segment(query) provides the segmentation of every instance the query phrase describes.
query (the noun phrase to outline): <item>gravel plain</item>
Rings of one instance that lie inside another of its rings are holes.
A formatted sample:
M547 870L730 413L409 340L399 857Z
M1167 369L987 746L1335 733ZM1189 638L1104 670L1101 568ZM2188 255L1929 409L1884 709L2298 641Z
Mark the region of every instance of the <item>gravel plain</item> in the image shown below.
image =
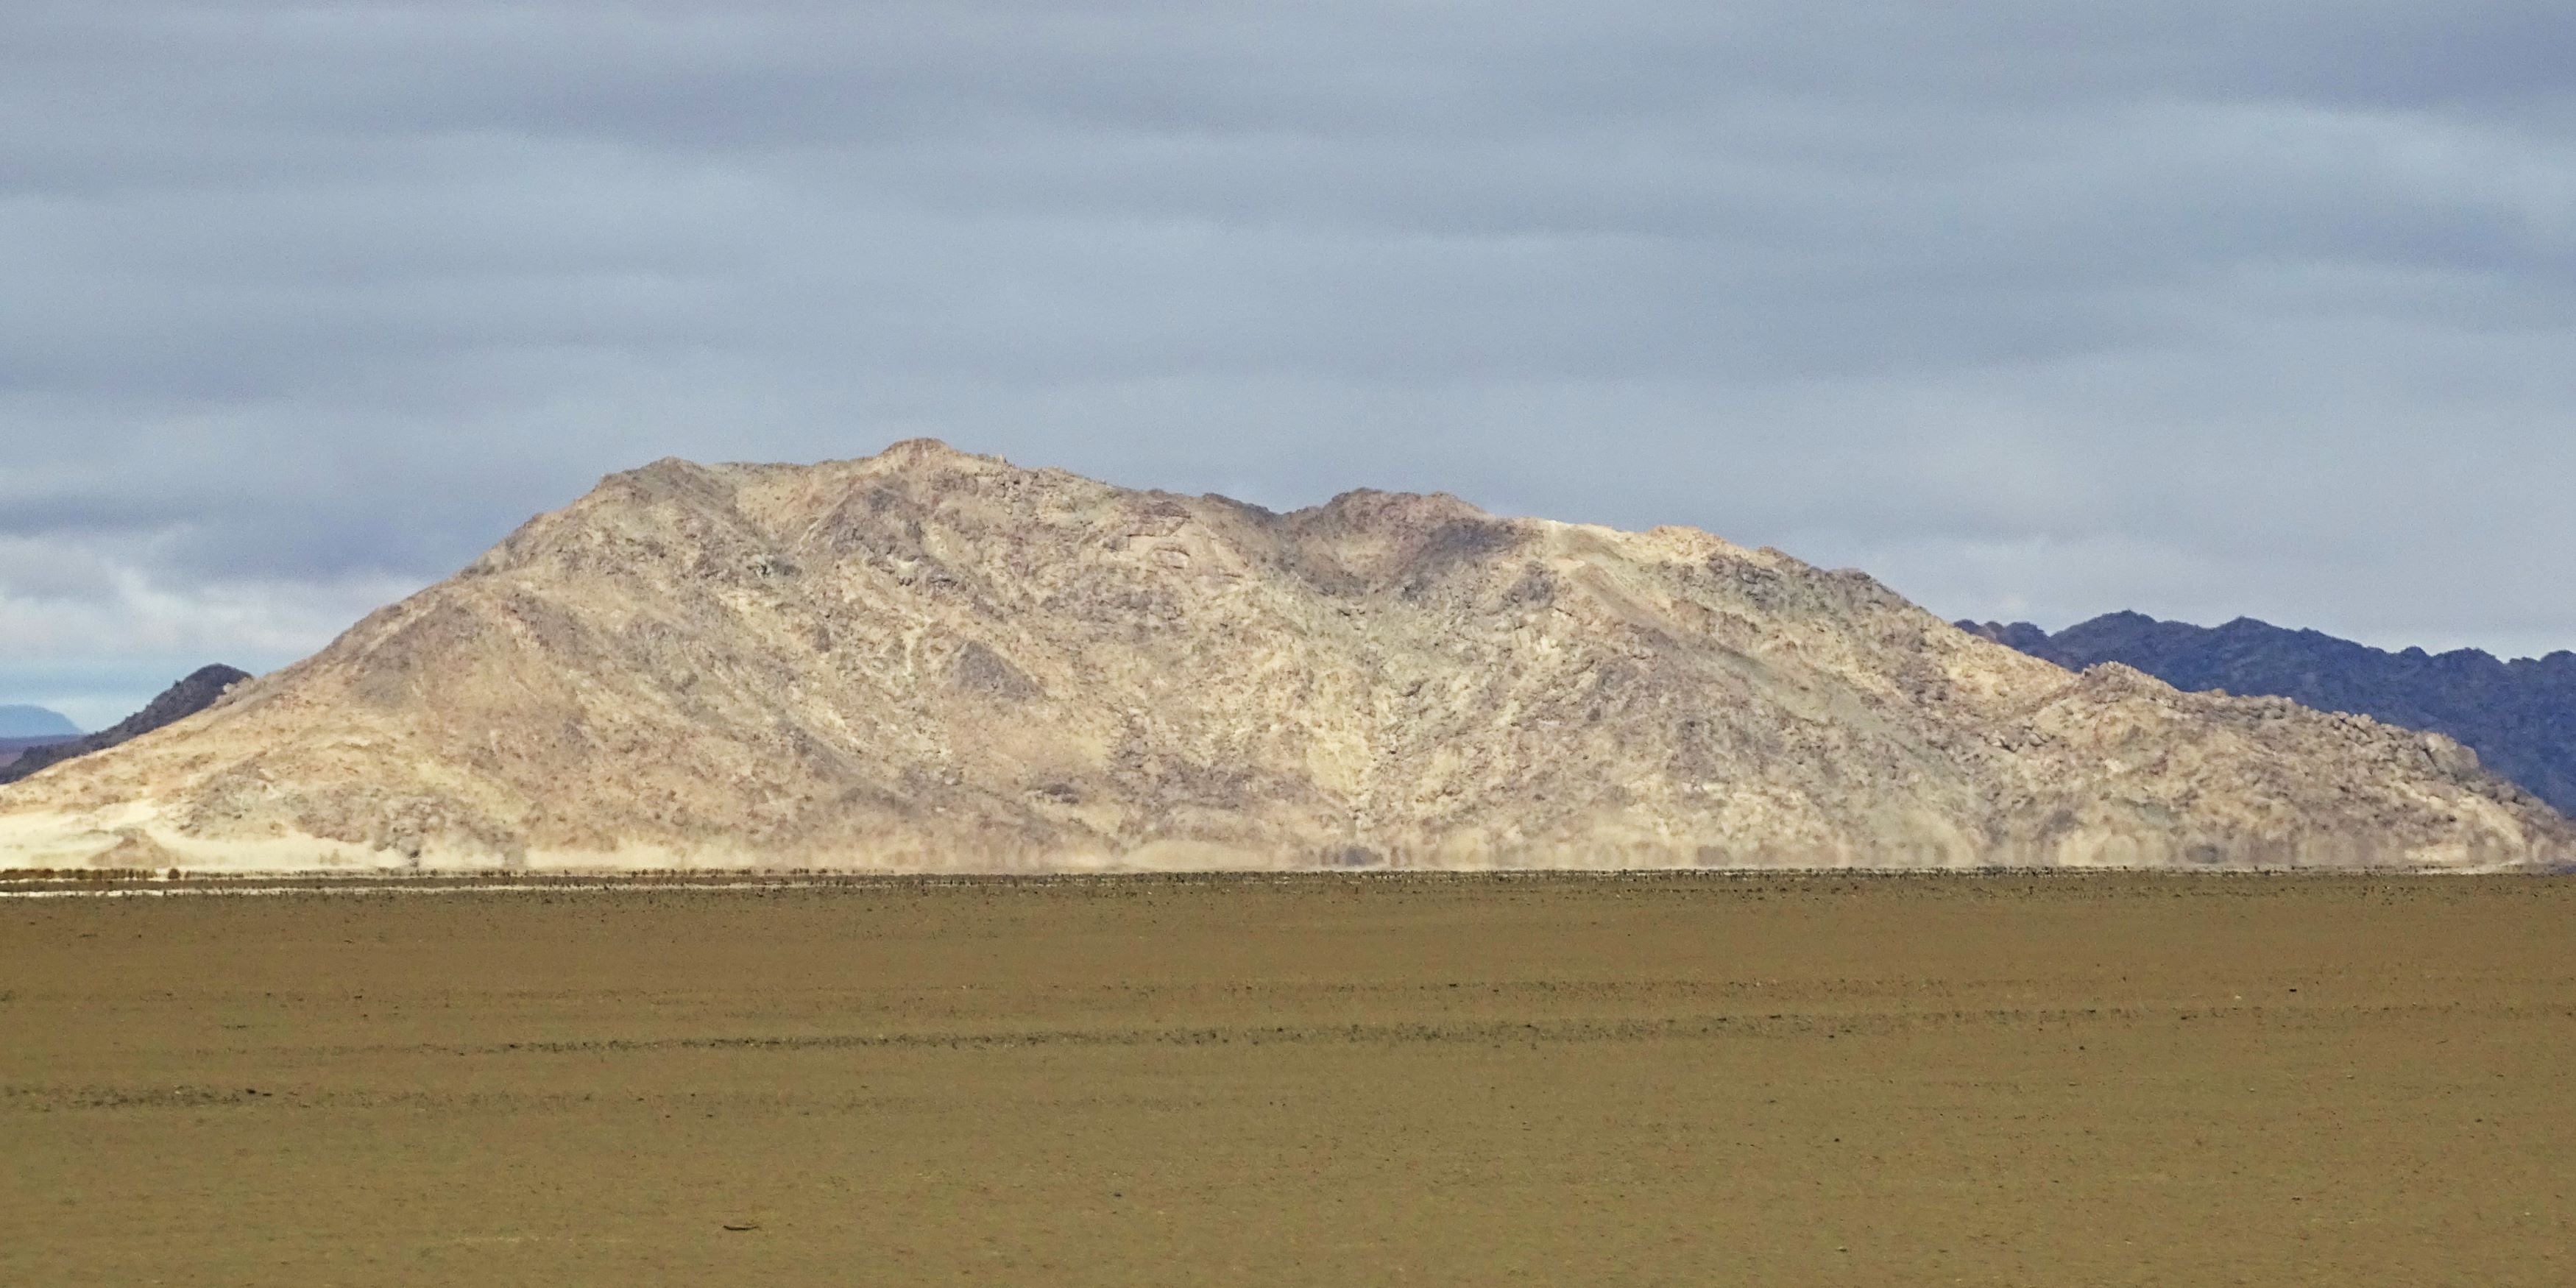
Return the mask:
M2576 1278L2576 879L2099 874L1970 876L1439 876L455 883L435 899L310 881L263 897L171 894L247 887L129 882L153 897L0 898L0 1282L15 1284L1247 1283L2560 1285ZM17 881L0 895L101 887Z

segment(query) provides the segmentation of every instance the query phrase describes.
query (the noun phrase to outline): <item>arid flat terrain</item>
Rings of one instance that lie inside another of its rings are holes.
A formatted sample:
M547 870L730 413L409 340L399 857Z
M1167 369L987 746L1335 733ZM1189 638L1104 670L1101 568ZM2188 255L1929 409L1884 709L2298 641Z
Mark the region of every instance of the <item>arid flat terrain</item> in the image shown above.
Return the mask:
M1652 877L1325 876L962 882L0 900L0 1283L50 1284L1469 1284L2560 1285L2576 1279L2576 879L2175 876Z

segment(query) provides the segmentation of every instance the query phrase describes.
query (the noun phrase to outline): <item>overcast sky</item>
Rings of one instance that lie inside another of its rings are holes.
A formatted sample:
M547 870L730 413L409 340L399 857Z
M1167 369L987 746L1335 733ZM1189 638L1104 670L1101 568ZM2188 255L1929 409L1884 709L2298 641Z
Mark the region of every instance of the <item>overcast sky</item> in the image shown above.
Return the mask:
M1440 3L472 3L12 0L0 7L0 701L44 702L96 727L204 661L278 666L616 470L659 457L802 460L867 454L914 434L1140 486L1222 491L1285 509L1358 485L1454 492L1501 511L1641 526L1674 521L1874 574L1941 614L2067 623L2118 607L2214 623L2243 613L2374 641L2531 654L2576 646L2576 16L2567 0L2322 0Z

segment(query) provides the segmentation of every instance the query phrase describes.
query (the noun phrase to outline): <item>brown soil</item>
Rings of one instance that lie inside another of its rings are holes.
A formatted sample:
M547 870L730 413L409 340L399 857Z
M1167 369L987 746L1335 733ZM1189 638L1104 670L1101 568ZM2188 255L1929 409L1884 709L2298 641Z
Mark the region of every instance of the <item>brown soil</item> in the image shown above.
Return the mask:
M1044 883L845 882L822 889L604 890L0 901L0 1283L52 1283L1381 1283L2553 1285L2576 1279L2575 881L2547 879L2174 876L1113 879Z

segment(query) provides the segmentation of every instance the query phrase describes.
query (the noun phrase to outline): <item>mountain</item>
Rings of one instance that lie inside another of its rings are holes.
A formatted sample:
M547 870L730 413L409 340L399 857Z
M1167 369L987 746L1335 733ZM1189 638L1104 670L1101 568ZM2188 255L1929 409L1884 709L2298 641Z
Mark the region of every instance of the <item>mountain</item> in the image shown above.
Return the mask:
M228 666L210 665L191 673L151 700L140 711L106 730L83 736L75 729L71 738L25 748L12 761L0 762L0 784L12 783L61 762L112 748L190 716L215 703L232 685L251 678L248 673Z
M661 868L687 865L993 871L1143 868L2116 864L2509 866L2576 856L2576 829L2447 739L2269 700L2190 695L2116 664L2078 675L1955 629L1870 580L1677 527L1638 532L1489 515L1454 498L1358 491L1285 515L1223 498L1136 491L913 441L869 459L808 466L650 464L532 521L454 577L368 617L312 658L240 686L198 716L0 791L0 857L21 866Z
M78 737L82 731L66 717L46 708L24 705L0 705L0 739L13 741Z
M2310 630L2290 630L2245 617L2212 629L2123 611L2099 617L2052 635L2029 623L1960 623L1963 628L2077 670L2104 662L2122 662L2187 690L2282 696L2320 710L2357 713L2406 727L2443 733L2473 749L2485 764L2566 813L2576 814L2576 652L2559 651L2543 658L2502 661L2478 649L2431 654L2415 647L2396 654Z

